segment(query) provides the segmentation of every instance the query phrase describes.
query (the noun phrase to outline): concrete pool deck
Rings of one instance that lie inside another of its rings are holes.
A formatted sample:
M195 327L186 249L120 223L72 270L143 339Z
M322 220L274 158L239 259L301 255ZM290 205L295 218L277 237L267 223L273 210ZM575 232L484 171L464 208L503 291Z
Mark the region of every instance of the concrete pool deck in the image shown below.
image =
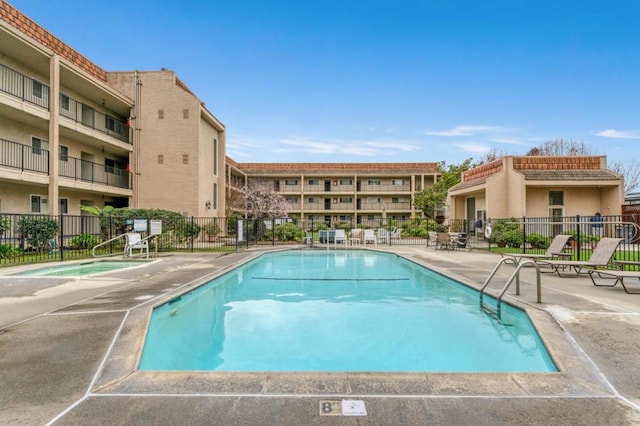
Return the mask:
M510 288L507 300L527 309L562 372L558 373L493 374L243 373L189 372L140 372L135 370L150 307L192 287L263 251L258 249L233 254L179 254L163 256L156 262L139 268L84 278L7 277L15 268L0 269L0 403L0 423L7 424L261 424L297 425L301 424L380 425L469 424L480 425L511 424L543 425L556 424L613 425L640 424L640 295L627 295L621 287L595 288L587 277L561 278L546 273L542 277L542 304L536 304L534 268L522 269L520 297ZM432 248L399 246L388 249L479 288L498 261L500 256L474 251L436 251ZM322 403L362 400L366 408L366 416L321 415ZM489 293L495 295L513 271L513 265L502 266Z

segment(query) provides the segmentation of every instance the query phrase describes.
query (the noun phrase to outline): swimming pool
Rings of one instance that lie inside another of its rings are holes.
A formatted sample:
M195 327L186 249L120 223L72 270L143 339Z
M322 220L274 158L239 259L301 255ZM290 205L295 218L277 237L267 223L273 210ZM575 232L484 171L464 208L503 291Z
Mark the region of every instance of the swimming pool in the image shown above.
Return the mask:
M551 372L557 369L525 312L510 305L505 305L500 323L480 309L477 291L396 255L370 251L333 251L295 250L267 254L168 302L153 310L139 366L139 370L171 370L347 372Z
M45 267L29 270L14 274L14 276L36 276L51 277L84 276L138 267L148 263L148 261L91 261L93 262L75 263Z

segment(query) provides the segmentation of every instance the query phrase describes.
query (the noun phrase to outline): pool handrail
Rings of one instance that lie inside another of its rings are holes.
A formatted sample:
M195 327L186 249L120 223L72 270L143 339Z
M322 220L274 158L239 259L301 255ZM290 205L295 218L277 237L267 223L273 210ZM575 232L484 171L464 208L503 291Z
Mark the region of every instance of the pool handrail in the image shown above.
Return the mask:
M112 238L108 240L98 244L92 248L92 257L98 258L101 257L109 257L118 255L122 254L124 258L127 257L127 251L129 251L128 236L129 233L125 233ZM128 239L125 242L125 247L123 252L112 253L104 254L96 254L96 250L100 247L116 241L122 238ZM155 236L153 234L139 240L135 245L147 243L148 245L148 240ZM149 253L147 250L147 257L149 257ZM128 257L133 257L132 255Z
M509 258L502 258L496 265L491 273L484 283L480 290L480 294L479 296L481 309L486 309L483 302L484 291L503 263L516 263L516 268L499 294L497 298L497 306L496 313L499 320L501 320L501 305L502 299L507 290L514 280L516 280L516 295L520 295L520 286L519 273L523 266L532 265L536 270L536 285L537 303L542 303L541 288L541 273L538 264L533 260L525 260L518 263Z

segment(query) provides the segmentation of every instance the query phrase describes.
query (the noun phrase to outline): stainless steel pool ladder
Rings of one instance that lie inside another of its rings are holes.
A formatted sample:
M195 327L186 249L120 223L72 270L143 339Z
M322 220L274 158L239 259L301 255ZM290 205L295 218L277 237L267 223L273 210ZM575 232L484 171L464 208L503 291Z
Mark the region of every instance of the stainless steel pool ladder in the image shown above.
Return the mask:
M537 293L537 303L542 303L541 296L541 274L538 264L532 260L524 260L516 264L516 268L503 288L497 298L496 313L499 320L501 320L501 305L502 299L507 290L514 280L516 281L516 295L520 295L520 282L519 275L521 268L527 265L532 265L536 269ZM486 310L491 311L489 307L485 305L483 301L484 291L499 269L504 263L516 263L512 258L502 258L496 265L491 273L485 281L480 290L480 294L479 298L480 302L480 308Z

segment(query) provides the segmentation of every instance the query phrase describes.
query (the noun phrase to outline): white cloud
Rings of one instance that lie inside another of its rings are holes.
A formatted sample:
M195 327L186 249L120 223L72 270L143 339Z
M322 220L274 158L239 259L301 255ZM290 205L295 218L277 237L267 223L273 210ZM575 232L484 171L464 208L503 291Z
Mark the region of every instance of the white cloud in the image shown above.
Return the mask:
M516 145L521 146L528 146L531 144L528 142L526 142L522 140L517 139L505 138L497 138L495 139L490 139L494 142L502 144Z
M596 135L609 138L628 139L640 139L640 133L636 132L628 131L620 131L612 129L607 129L600 132L596 133Z
M281 146L272 149L271 152L281 153L288 152L286 153L298 152L318 154L342 154L356 156L365 156L369 157L385 155L389 155L390 150L409 152L419 151L419 145L410 142L398 141L375 141L341 140L314 141L309 138L298 138L294 137L285 139L280 142Z
M483 154L489 152L491 149L491 147L485 145L477 144L456 144L454 145L464 152L468 152L476 154Z
M495 126L473 125L462 125L456 127L452 129L441 131L425 131L423 134L433 136L443 136L447 137L460 136L474 136L474 135L491 133L504 131L503 127Z

